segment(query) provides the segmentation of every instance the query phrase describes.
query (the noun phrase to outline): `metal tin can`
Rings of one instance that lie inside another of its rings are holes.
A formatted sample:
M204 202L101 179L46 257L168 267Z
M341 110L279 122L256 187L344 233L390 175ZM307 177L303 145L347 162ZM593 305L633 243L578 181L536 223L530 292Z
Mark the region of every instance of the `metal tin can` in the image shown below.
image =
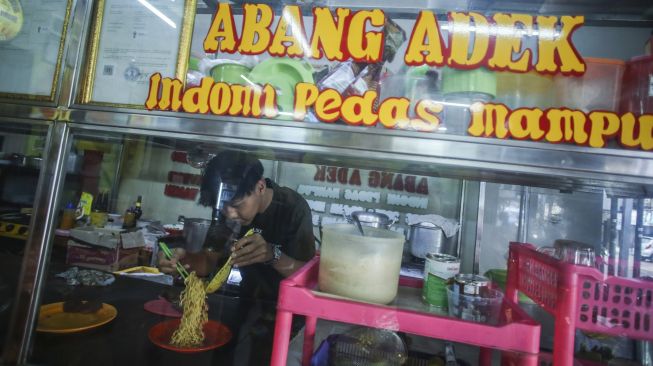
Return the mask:
M466 295L481 296L485 290L489 288L490 284L490 280L486 277L480 275L472 274L458 274L454 276L454 292L464 294Z
M443 308L447 308L447 290L446 292L447 281L458 274L460 269L460 260L456 257L444 254L428 253L425 258L424 281L422 295L424 301L433 306Z

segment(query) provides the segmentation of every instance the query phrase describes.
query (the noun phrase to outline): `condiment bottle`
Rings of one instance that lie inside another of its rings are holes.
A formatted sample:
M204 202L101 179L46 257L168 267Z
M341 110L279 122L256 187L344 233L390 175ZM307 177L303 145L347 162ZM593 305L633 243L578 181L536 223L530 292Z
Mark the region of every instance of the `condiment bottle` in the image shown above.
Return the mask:
M90 215L90 221L91 225L99 228L103 228L107 224L108 220L108 215L107 211L108 205L108 193L99 193L97 198L94 202L94 206Z
M68 230L75 226L76 218L75 206L72 202L68 202L63 211L63 212L60 224L60 229Z
M126 229L130 229L136 227L136 216L134 211L134 207L129 207L126 211L123 217L123 228Z
M142 201L142 196L139 195L136 202L135 203L134 209L133 209L136 221L137 220L139 220L142 215L142 207L141 209Z

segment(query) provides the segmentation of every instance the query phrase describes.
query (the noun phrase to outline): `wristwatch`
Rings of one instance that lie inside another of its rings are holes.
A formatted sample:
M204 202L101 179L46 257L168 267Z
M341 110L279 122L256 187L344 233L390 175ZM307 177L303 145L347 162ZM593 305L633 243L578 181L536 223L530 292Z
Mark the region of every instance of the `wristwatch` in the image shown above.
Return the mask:
M269 243L267 243L271 246L272 254L272 258L264 263L267 265L272 265L276 263L279 259L282 253L281 250L281 246L277 244Z

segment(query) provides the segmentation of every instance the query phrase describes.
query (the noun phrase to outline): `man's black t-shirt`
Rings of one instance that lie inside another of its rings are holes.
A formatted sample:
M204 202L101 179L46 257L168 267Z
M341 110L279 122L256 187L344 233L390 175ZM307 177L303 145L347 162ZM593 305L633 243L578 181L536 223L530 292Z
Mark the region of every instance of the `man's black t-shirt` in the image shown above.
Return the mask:
M309 261L315 254L315 246L310 209L303 197L291 189L280 186L266 178L267 189L273 189L273 195L271 203L265 211L256 215L250 226L242 227L239 238L250 229L257 229L265 240L269 243L280 245L283 253L299 261ZM240 271L242 276L241 289L242 295L249 296L264 300L276 301L280 282L284 278L271 266L260 263L242 267ZM204 244L205 248L214 248L219 250L222 246L219 239L221 228L212 226L209 230Z

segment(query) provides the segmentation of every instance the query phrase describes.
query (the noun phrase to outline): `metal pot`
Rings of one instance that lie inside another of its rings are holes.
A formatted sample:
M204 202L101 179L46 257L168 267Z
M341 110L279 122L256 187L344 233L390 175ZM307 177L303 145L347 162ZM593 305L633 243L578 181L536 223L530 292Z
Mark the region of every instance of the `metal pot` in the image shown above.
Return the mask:
M409 237L410 250L412 255L418 258L425 258L427 253L441 253L442 245L444 238L443 230L438 226L429 222L422 222L417 224L411 225Z
M347 220L351 221L356 218L362 225L378 228L388 229L393 224L387 215L380 213L373 212L367 211L356 211L351 214L352 220Z
M198 218L186 218L183 216L179 216L178 221L184 224L183 233L186 251L193 253L200 251L203 246L207 232L211 224L211 220Z

